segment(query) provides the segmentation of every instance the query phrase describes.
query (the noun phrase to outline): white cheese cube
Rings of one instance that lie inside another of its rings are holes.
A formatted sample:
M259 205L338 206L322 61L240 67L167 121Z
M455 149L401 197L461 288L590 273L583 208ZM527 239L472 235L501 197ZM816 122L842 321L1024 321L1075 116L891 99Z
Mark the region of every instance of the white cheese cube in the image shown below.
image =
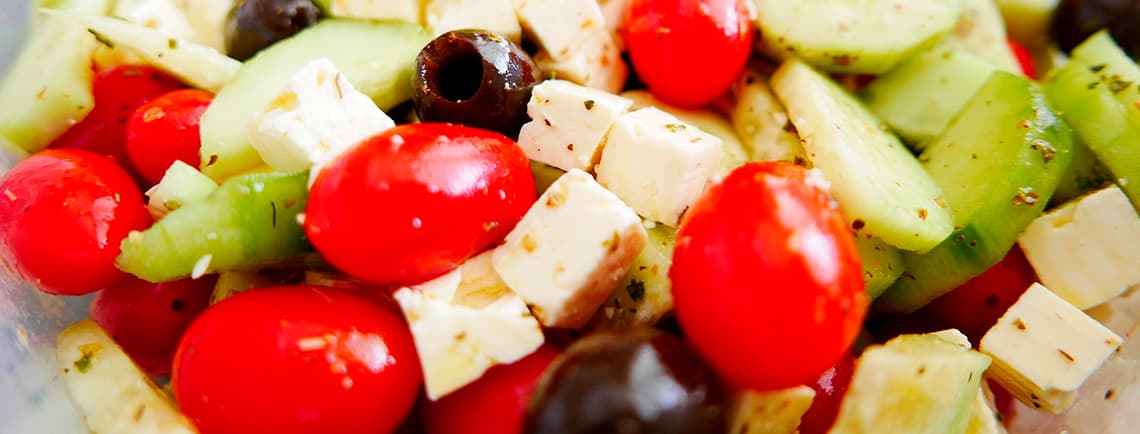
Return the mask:
M177 0L180 10L184 13L195 30L200 44L209 46L222 52L226 51L225 41L226 21L230 12L236 5L236 0Z
M808 411L815 397L815 391L807 386L798 386L792 388L766 392L747 391L740 392L733 400L729 418L730 426L727 432L734 434L796 434L803 415Z
M1073 402L1080 387L1122 343L1121 338L1040 284L1033 284L984 336L979 349L992 357L993 361L989 374L1021 401L1036 408L1056 414L1068 408Z
M340 17L364 19L396 19L421 24L422 6L422 0L327 0L330 14L335 17Z
M606 27L613 36L616 43L620 50L624 50L624 43L621 33L621 29L628 15L632 0L599 0L599 4L606 22Z
M198 33L188 18L173 0L129 0L125 1L119 0L116 4L112 14L128 21L159 31L168 36L193 42L201 42Z
M513 0L430 0L425 7L424 17L424 23L436 36L448 31L466 29L483 29L498 33L515 42L520 42L522 30L514 11Z
M722 177L750 161L749 153L744 146L733 125L727 118L709 109L700 108L692 109L684 109L662 102L646 90L633 90L620 93L620 95L633 101L633 110L649 107L654 107L674 116L680 120L718 138L722 141L721 161L719 167L713 172L715 176Z
M1127 197L1119 187L1111 186L1069 203L1034 220L1021 235L1019 243L1043 284L1063 298L1082 310L1096 306L1120 294L1131 286L1140 284L1140 220Z
M545 340L540 326L523 301L508 288L495 272L491 263L491 253L487 252L469 260L456 270L423 284L398 290L394 296L409 324L424 375L426 392L429 399L436 400L476 380L494 365L512 363L535 351Z
M631 100L602 91L586 87L562 80L547 80L532 88L532 96L528 104L528 114L532 120L523 126L520 132L518 143L530 159L565 170L574 169L591 170L598 158L607 133L620 116L626 113L632 104Z
M619 283L630 265L647 243L647 235L638 216L616 196L602 187L587 173L573 168L556 181L537 201L508 235L504 244L496 249L493 256L494 267L507 285L524 299L544 326L559 328L580 328L586 323Z
M364 140L394 126L394 122L365 95L356 90L342 73L326 57L310 62L291 76L282 90L262 112L256 114L250 125L249 137L251 144L269 166L278 171L297 171L314 167L313 174L317 172L320 166L330 161L342 152Z
M680 217L699 197L721 163L722 140L651 106L621 116L611 130L596 169L599 183L612 191L641 215L673 227L677 226Z
M596 0L515 0L515 10L524 30L534 37L543 50L534 60L544 70L554 72L557 77L568 79L577 83L615 93L620 92L629 71L620 57L620 49L611 32L607 27L605 17Z

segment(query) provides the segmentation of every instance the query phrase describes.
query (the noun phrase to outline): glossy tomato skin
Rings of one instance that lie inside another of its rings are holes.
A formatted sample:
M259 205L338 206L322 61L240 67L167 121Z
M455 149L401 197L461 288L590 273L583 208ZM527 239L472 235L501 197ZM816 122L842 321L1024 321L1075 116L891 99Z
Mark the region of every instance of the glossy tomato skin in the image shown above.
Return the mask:
M637 74L655 96L668 103L682 107L695 107L707 104L723 94L740 75L751 52L754 31L749 17L748 0L632 0L623 31L632 64Z
M248 290L216 304L196 319L185 333L176 355L172 385L181 410L205 434L273 433L278 434L339 433L392 433L410 412L418 396L423 379L409 330L400 317L363 299L332 288L295 286Z
M62 295L82 295L114 285L126 275L113 264L120 251L120 242L130 231L145 229L151 222L140 192L132 178L110 158L81 150L46 150L29 157L12 168L0 182L0 260L13 272L45 292Z
M201 145L199 129L200 119L212 100L213 94L193 89L184 89L167 93L137 108L128 121L126 131L126 145L131 164L148 184L153 185L159 182L171 164L179 160L197 169L200 164L199 150Z
M392 128L348 151L322 169L312 188L305 216L305 231L316 249L330 263L353 277L375 284L393 286L418 283L448 272L470 257L501 241L527 210L536 197L529 161L515 142L499 133L451 124L408 124Z
M865 316L868 300L863 288L862 271L855 245L839 211L832 206L826 193L812 181L806 169L786 162L750 163L733 171L720 183L710 188L686 213L679 232L670 274L678 322L693 345L730 385L745 389L774 390L812 382L849 352Z
M1038 78L1033 57L1030 51L1022 44L1012 39L1008 39L1008 44L1015 57L1024 76L1034 80Z
M544 345L530 355L512 364L493 367L485 375L475 382L434 402L428 402L421 410L426 434L518 434L522 432L528 401L544 372L561 353L551 345Z
M187 279L163 283L150 283L129 275L115 286L98 292L93 299L90 308L90 317L112 336L136 364L152 375L165 376L171 373L174 353L183 333L194 318L208 307L216 276L205 276L197 280Z
M70 128L50 145L51 148L72 149L82 149L113 157L129 172L133 173L125 142L125 133L128 120L136 109L151 100L167 92L185 87L180 81L153 67L138 65L123 65L98 72L93 81L94 108L83 120Z
M815 392L815 396L807 412L802 416L800 425L798 429L801 434L825 434L830 430L836 419L844 396L847 390L853 375L855 362L854 356L849 353L841 357L839 361L813 382L808 384Z

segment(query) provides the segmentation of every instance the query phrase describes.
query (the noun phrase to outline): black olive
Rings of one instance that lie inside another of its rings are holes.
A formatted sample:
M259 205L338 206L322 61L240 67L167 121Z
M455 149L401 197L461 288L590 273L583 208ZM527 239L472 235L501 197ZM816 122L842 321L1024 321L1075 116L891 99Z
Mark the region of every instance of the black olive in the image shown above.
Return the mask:
M498 34L479 30L461 30L444 33L432 41L418 54L414 81L413 103L422 122L450 122L499 132L516 139L521 126L528 120L526 110L532 87L539 79L538 69L531 58L517 45Z
M323 12L312 0L241 0L229 14L227 21L225 38L227 53L230 57L244 61L253 56L260 51L278 41L289 37L314 24L323 17Z
M1097 31L1106 29L1127 54L1134 59L1140 59L1140 0L1063 0L1053 15L1052 34L1057 44L1067 52L1071 50Z
M643 329L618 333L608 332L588 336L570 346L566 351L544 375L529 403L524 431L529 434L619 434L724 433L725 390L708 366L680 339L659 331Z

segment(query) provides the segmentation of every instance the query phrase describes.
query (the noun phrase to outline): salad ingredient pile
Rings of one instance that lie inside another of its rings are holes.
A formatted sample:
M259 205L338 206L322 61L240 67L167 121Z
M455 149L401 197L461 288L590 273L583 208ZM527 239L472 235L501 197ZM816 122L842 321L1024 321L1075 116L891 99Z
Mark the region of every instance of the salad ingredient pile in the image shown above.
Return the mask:
M60 378L93 433L733 433L754 434L1132 432L1140 402L1135 336L1140 324L1140 118L1137 1L919 0L208 0L60 0L38 3L28 41L0 86L0 145L21 160L0 177L0 263L35 289L58 296L93 295L89 318L61 332L55 349Z

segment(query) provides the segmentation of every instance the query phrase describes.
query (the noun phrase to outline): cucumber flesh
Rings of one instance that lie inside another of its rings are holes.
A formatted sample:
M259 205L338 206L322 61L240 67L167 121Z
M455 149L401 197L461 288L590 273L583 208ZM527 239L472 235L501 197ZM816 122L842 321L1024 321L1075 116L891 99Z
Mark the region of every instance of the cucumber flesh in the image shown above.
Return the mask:
M676 237L676 229L660 224L654 224L646 229L648 239L645 247L630 267L625 277L611 296L600 308L588 327L594 330L604 330L627 329L654 325L673 310L674 305L668 271L671 266Z
M748 69L731 89L728 111L729 118L746 149L750 151L750 161L785 161L807 166L810 163L785 109L773 93L765 75L753 69Z
M1085 143L1079 137L1074 137L1073 156L1070 168L1065 174L1058 186L1050 202L1049 207L1057 206L1091 192L1099 190L1112 184L1114 180L1109 170L1097 160L1095 156Z
M919 55L905 61L896 68L877 78L860 91L859 95L866 103L868 108L911 144L913 149L920 151L924 144L938 136L970 98L983 84L996 67L982 59L970 53L949 48L940 48Z
M1033 47L1043 47L1050 43L1050 25L1053 14L1061 0L996 0L995 2L1002 14L1009 34L1012 38Z
M990 357L934 335L903 335L882 345L867 348L859 358L848 390L842 401L836 421L829 433L834 434L879 433L900 433L923 434L964 433L969 423L971 408L980 389L984 371L990 366Z
M762 50L780 59L799 58L817 68L828 72L881 74L889 70L902 60L924 49L932 46L956 24L961 8L959 0L799 0L795 1L760 1L756 3Z
M994 73L941 136L929 145L920 157L926 169L941 188L954 216L955 232L937 247L926 254L903 253L907 272L876 302L881 309L892 311L912 312L984 271L1002 259L1028 224L1042 212L1072 161L1072 132L1065 123L1054 115L1039 87L1022 77L999 71Z
M974 54L1000 69L1012 73L1021 73L1019 63L1008 44L1006 30L1001 13L993 0L962 0L962 11L958 21L947 40L947 45L954 48Z
M157 220L174 210L205 199L218 188L218 184L195 169L180 160L176 160L167 170L159 183L146 192L148 199L148 210L154 219Z
M66 13L61 15L85 26L95 39L110 48L121 47L136 55L146 63L164 71L197 88L214 93L233 77L241 66L241 63L212 48L167 35L161 32L141 25L118 19L91 15Z
M219 271L256 268L299 257L311 251L297 217L305 208L308 190L308 171L288 174L278 173L245 175L226 182L207 198L172 211L144 232L132 232L122 243L122 251L115 262L121 270L151 282L164 282Z
M905 264L902 257L902 253L896 248L875 237L855 235L856 244L864 271L864 285L866 293L873 299L877 298L901 276L905 269Z
M36 152L46 147L73 125L83 119L94 106L92 90L92 57L97 45L85 28L72 21L54 16L42 16L12 65L0 87L0 132L17 146L29 152ZM61 10L69 10L78 13L107 14L112 6L112 0L66 0L52 3Z
M395 21L367 21L326 19L262 51L247 61L217 95L201 119L201 150L202 172L216 180L221 180L261 164L260 156L248 141L247 132L250 119L278 93L290 75L312 60L324 57L330 59L349 80L357 90L371 97L381 109L388 110L411 97L412 74L417 54L430 39L430 35L418 25Z
M541 162L531 161L530 165L535 183L537 193L540 195L544 192L559 178L566 172L555 167L547 165Z
M808 156L815 168L820 169L832 185L831 193L841 207L850 224L862 235L872 234L899 248L917 251L928 251L946 238L952 230L953 222L948 210L939 205L942 192L911 153L861 103L831 80L800 61L793 60L784 63L773 76L771 82L776 95L782 100L801 137Z

